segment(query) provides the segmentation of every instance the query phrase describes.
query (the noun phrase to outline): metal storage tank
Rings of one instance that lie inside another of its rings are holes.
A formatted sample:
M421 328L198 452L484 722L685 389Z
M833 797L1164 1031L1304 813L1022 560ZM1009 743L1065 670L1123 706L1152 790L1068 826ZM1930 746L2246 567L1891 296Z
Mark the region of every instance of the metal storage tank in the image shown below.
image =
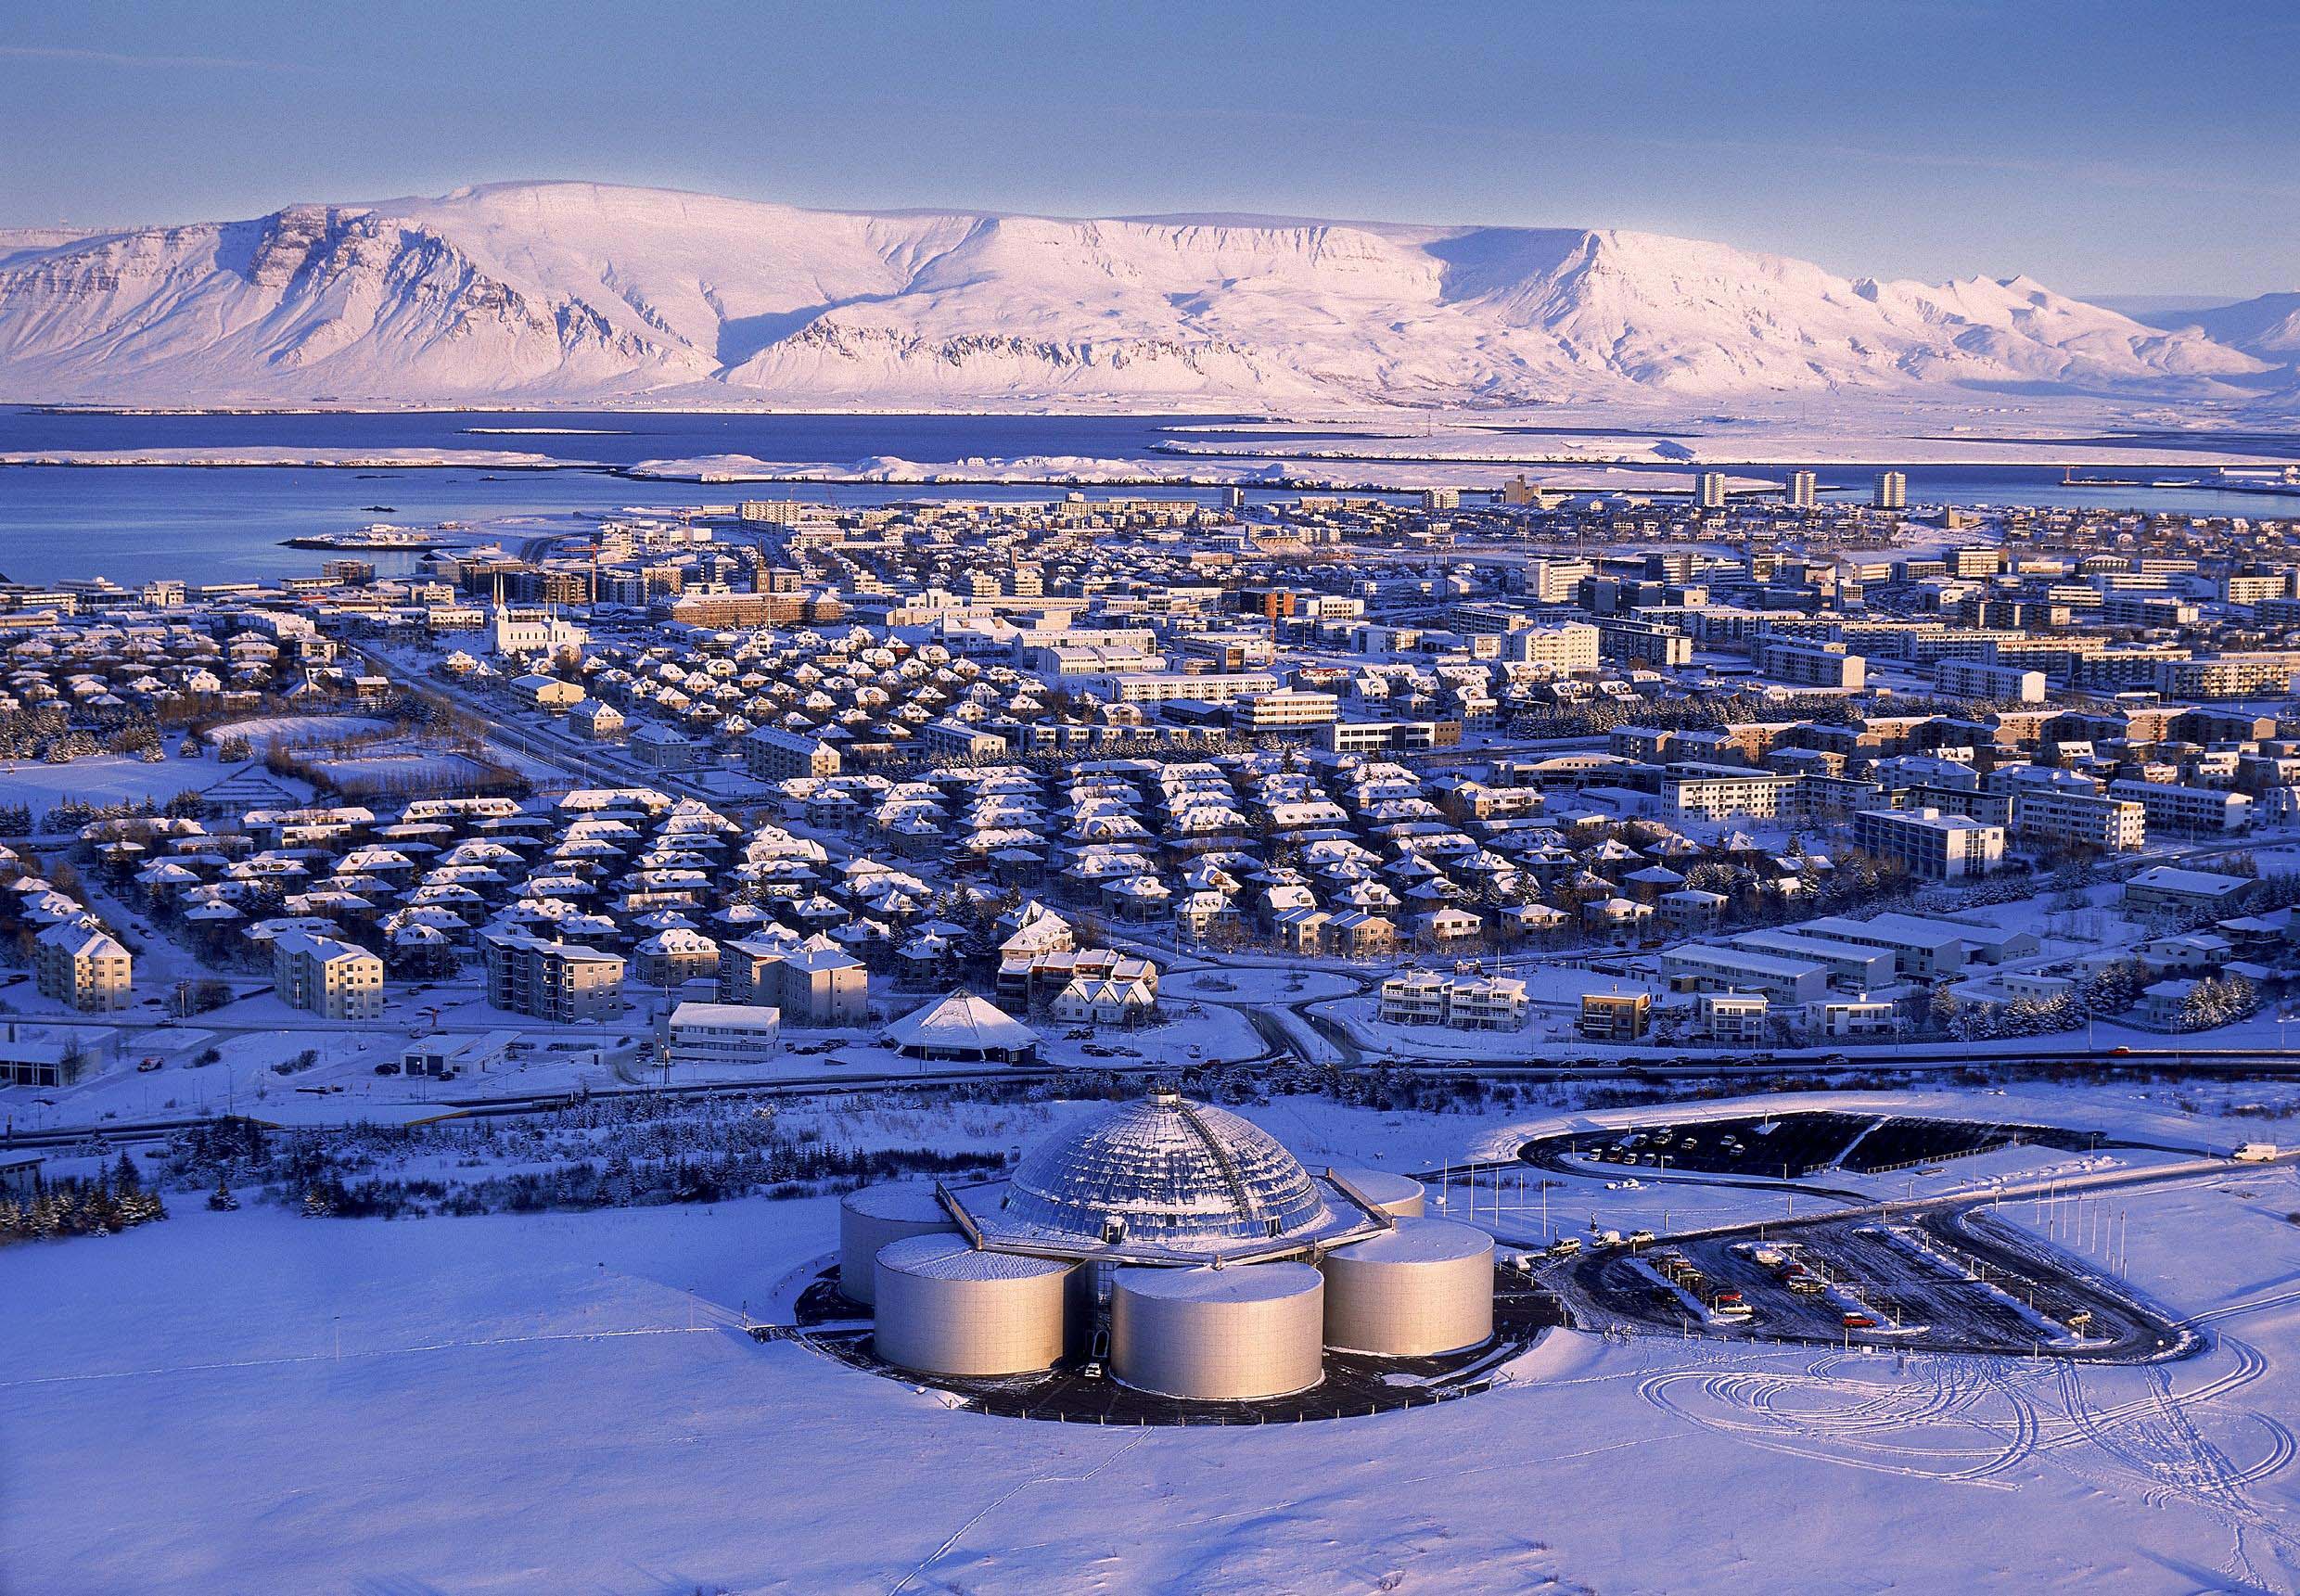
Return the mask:
M915 1235L887 1244L875 1261L876 1356L892 1365L926 1373L964 1376L994 1376L1044 1371L1063 1358L1070 1333L1073 1264L1019 1255L979 1251L959 1235Z
M1461 1350L1488 1341L1493 1331L1494 1269L1492 1238L1472 1226L1441 1219L1405 1218L1389 1232L1335 1249L1324 1258L1324 1344L1337 1350L1394 1357L1430 1356Z
M930 1182L897 1181L864 1187L848 1194L840 1205L838 1290L849 1300L866 1305L875 1301L875 1270L877 1252L890 1242L923 1234L955 1233L957 1227L940 1204Z
M1425 1214L1425 1188L1422 1182L1410 1177L1392 1172L1358 1168L1338 1168L1332 1171L1376 1209L1396 1218L1422 1218Z
M1120 1383L1151 1392L1195 1399L1234 1399L1276 1397L1309 1389L1322 1378L1323 1281L1316 1269L1291 1261L1217 1269L1134 1267L1117 1270L1111 1278L1111 1373Z

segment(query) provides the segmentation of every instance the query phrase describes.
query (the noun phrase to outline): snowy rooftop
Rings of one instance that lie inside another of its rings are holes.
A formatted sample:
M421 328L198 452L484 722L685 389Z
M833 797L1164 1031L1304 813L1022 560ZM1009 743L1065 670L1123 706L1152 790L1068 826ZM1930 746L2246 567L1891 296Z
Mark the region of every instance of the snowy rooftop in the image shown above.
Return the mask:
M1034 1046L1040 1041L1035 1032L983 999L963 991L956 991L889 1025L883 1038L894 1046L987 1050L1022 1049Z
M1053 1260L1009 1253L978 1250L963 1236L940 1233L913 1236L887 1244L877 1254L879 1261L888 1267L939 1280L965 1281L1028 1279L1059 1271L1069 1266Z
M1491 1255L1493 1241L1484 1231L1449 1219L1399 1218L1395 1228L1349 1245L1341 1255L1361 1261L1402 1264L1449 1262L1472 1256Z
M1272 1247L1287 1250L1373 1233L1383 1223L1310 1173L1272 1137L1235 1115L1156 1090L1145 1098L1113 1105L1041 1143L1026 1156L1010 1181L970 1187L956 1194L990 1245L1151 1260L1220 1252L1236 1256Z
M1231 1268L1156 1269L1129 1269L1113 1282L1134 1295L1188 1301L1256 1302L1293 1297L1321 1285L1319 1271L1305 1263L1278 1262Z

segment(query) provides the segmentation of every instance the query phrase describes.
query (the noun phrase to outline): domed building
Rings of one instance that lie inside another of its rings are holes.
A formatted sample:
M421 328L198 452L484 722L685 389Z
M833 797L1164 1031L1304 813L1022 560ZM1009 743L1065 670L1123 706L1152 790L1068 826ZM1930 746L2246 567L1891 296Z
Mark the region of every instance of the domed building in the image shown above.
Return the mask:
M1084 1240L1136 1255L1146 1249L1216 1253L1235 1250L1239 1244L1318 1233L1330 1228L1336 1217L1324 1191L1281 1144L1251 1123L1219 1108L1190 1103L1172 1092L1156 1091L1141 1100L1118 1105L1040 1143L996 1193L996 1205L968 1204L983 1229L1070 1244ZM1366 1215L1346 1203L1348 1223L1362 1223Z
M863 1301L860 1254L871 1254L879 1356L926 1375L1018 1374L1101 1355L1118 1382L1173 1398L1230 1401L1294 1394L1319 1383L1327 1347L1369 1357L1420 1357L1476 1347L1493 1333L1493 1248L1489 1236L1468 1226L1422 1218L1419 1184L1393 1175L1311 1173L1272 1137L1239 1117L1163 1089L1089 1115L1030 1150L1006 1180L930 1190L952 1233L934 1242L887 1239L886 1204L862 1193L842 1208L842 1290ZM913 1238L933 1223L916 1187L902 1214ZM963 1254L987 1255L968 1268Z

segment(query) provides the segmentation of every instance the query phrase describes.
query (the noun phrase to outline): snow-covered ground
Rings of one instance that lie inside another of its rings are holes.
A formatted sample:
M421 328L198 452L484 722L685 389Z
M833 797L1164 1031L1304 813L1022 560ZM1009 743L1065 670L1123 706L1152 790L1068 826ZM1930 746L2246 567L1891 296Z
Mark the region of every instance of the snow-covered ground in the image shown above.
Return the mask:
M0 1295L0 1436L11 1463L0 1517L9 1588L29 1590L2292 1590L2300 1580L2291 1468L2300 1309L2289 1169L2130 1197L2129 1247L2139 1285L2220 1334L2207 1355L2154 1371L1553 1333L1496 1392L1431 1410L1265 1429L1108 1430L987 1418L741 1331L832 1251L831 1199L390 1222L306 1219L269 1207L217 1216L179 1196L175 1219L115 1238L20 1246L0 1257L11 1289ZM1378 1117L1311 1106L1297 1142L1374 1132ZM1459 1138L1474 1122L1450 1115L1416 1123Z
M390 731L390 722L377 718L353 715L282 714L244 719L218 725L203 733L203 740L212 747L234 738L246 740L260 752L275 746L283 747L332 742Z
M401 449L368 450L324 447L261 448L218 446L123 450L51 450L0 453L0 465L87 466L338 467L364 469L444 467L540 468L581 465L527 452L478 449Z
M151 763L132 756L109 754L83 757L63 764L27 760L0 762L0 799L29 805L36 821L60 801L74 800L99 804L148 799L158 804L181 792L211 786L239 767L169 757Z

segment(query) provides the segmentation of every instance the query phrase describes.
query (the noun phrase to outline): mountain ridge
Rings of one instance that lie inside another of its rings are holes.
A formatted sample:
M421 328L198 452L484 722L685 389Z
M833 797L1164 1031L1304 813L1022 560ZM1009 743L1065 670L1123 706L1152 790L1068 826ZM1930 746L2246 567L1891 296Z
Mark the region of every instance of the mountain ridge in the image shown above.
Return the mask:
M245 221L81 233L54 228L0 232L0 398L62 402L754 402L779 406L1520 405L1621 399L2035 391L2095 397L2241 399L2290 383L2292 356L2280 347L2240 348L2196 328L2154 326L2016 277L1929 283L1838 277L1811 262L1627 230L1336 222L1224 215L1096 219L964 211L845 211L580 182L477 185L433 198L292 206Z

